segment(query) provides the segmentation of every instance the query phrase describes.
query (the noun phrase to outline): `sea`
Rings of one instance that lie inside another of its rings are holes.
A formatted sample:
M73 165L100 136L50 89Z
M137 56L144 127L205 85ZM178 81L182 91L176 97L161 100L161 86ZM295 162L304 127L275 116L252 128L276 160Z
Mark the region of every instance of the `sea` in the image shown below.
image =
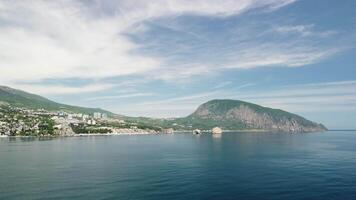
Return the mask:
M219 200L238 199L273 200L278 199L289 200L326 199L356 200L356 131L330 131L321 133L292 134L284 133L258 133L234 132L217 135L208 134L196 135L189 133L150 135L96 136L49 138L0 138L0 200L25 199L71 199L86 200L90 199L169 200L184 199L182 200L209 199Z

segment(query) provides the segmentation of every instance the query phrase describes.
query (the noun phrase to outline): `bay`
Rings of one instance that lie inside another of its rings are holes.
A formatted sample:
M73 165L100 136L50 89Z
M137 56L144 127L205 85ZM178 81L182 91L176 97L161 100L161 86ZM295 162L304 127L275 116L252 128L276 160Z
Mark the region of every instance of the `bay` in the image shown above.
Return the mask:
M217 135L205 134L196 136L190 133L182 134L121 136L95 136L52 138L0 138L0 199L165 199L305 199L356 199L356 132L348 131L331 131L323 133L297 134L269 133L248 133L240 132Z

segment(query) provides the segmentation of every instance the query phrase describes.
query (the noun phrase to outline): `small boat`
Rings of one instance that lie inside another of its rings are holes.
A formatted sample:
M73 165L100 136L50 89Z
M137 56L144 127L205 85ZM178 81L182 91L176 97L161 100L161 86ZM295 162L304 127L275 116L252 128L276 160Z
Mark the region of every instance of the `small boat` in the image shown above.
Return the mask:
M197 134L195 135L201 134L201 130L199 129L194 129L193 132L193 134Z

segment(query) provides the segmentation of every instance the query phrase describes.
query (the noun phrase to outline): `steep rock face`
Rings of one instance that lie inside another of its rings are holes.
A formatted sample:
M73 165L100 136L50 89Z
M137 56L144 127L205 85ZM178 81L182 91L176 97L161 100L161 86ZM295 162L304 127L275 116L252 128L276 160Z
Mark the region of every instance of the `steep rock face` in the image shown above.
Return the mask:
M209 120L214 122L225 129L236 129L237 125L235 127L234 122L239 125L243 129L256 129L289 132L314 132L325 131L326 129L323 125L312 122L294 114L286 112L282 110L268 108L246 102L233 100L213 100L201 105L193 114L188 117L192 120Z

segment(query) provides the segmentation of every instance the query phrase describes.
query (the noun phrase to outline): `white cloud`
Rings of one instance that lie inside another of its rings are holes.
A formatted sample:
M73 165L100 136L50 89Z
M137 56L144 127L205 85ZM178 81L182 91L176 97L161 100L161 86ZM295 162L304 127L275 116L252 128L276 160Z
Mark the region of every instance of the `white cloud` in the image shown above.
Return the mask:
M208 0L133 0L111 1L111 9L115 11L109 14L97 7L78 1L62 0L58 1L0 1L0 79L2 84L18 86L22 89L43 94L69 94L77 92L91 92L100 91L100 88L111 88L110 84L105 85L96 83L97 79L103 82L108 77L131 75L146 75L152 79L161 79L167 81L180 81L199 75L213 74L226 69L247 69L259 67L278 66L296 67L311 64L327 58L341 50L337 48L318 47L312 43L306 43L298 38L293 42L274 43L268 41L261 43L255 41L238 43L230 51L222 53L223 61L215 63L192 61L187 57L184 63L172 64L169 59L159 55L155 56L142 54L136 52L145 44L138 44L128 38L125 34L143 34L151 29L145 22L169 16L194 15L218 17L222 18L234 15L238 15L252 9L261 8L268 10L274 10L295 2L295 0L226 0L222 1ZM17 83L21 81L37 81L47 79L64 79L67 78L86 78L94 80L92 84L81 86L40 86L31 84L25 85ZM287 34L293 32L299 33L303 36L310 35L317 36L313 30L314 25L298 25L294 26L281 26L273 29L278 32ZM191 31L181 30L195 37L202 37ZM242 34L250 36L249 30L242 30ZM98 0L97 4L106 4ZM176 27L167 25L172 29Z
M91 19L82 7L69 1L61 1L60 3L45 1L36 1L36 3L27 1L19 2L7 2L6 8L0 17L5 23L0 29L0 36L1 40L0 47L0 56L2 60L0 64L0 78L3 80L11 79L12 80L34 80L48 78L93 77L104 77L116 75L123 75L142 72L159 66L159 60L157 59L130 54L129 51L137 47L134 43L130 42L120 34L123 28L115 17L111 18L105 18Z
M132 31L146 31L148 27L140 26L142 22L165 16L176 16L186 14L199 15L226 16L239 14L247 10L259 7L271 8L281 6L293 2L289 0L227 0L223 1L203 0L190 1L186 0L125 0L115 2L116 14L110 15L101 15L98 10L90 9L88 5L74 1L63 0L61 1L2 1L0 5L0 19L2 23L0 27L0 78L4 83L12 81L25 80L34 80L50 78L101 78L121 75L138 74L164 66L161 58L157 57L139 55L132 52L141 47L130 40L123 34ZM180 74L187 77L189 72Z
M223 17L231 15L239 14L246 11L250 9L264 7L275 9L286 5L294 2L296 0L225 0L221 1L209 0L193 0L195 1L187 0L125 0L120 2L120 11L125 13L125 20L132 22L132 21L136 22L159 17L166 16L189 14L194 15L211 15Z

